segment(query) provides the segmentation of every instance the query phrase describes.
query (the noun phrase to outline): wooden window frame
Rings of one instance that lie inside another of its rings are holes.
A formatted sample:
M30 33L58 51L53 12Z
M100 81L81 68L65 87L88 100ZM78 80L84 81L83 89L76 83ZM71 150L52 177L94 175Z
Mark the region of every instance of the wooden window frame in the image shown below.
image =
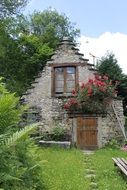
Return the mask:
M75 89L78 83L78 68L74 65L68 65L64 66L58 65L53 67L52 68L52 72L51 70L52 74L51 73L52 86L51 91L52 97L59 97L57 98L62 97L71 97L72 95L67 94L66 90L66 86L67 76L66 78L67 73L66 70L67 72L66 68L70 67L75 68ZM56 94L55 89L55 76L56 78L55 73L55 69L57 68L64 68L64 92L60 94Z

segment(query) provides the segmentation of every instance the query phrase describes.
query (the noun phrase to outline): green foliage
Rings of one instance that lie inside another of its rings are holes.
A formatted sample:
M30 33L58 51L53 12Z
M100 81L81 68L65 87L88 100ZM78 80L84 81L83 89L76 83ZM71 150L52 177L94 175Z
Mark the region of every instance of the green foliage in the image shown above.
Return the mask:
M60 39L61 39L65 36L67 36L73 39L77 36L78 36L80 31L77 29L75 29L75 24L70 22L69 18L64 14L59 14L56 10L52 10L50 7L49 9L45 10L42 12L34 12L30 17L30 24L32 32L33 33L38 36L42 38L40 39L44 42L42 43L48 43L49 47L56 48L56 46Z
M27 190L31 189L31 190L35 189L42 190L43 188L43 182L41 172L42 174L42 170L39 164L40 163L35 160L37 159L36 154L31 153L29 149L32 149L32 147L35 152L37 150L36 146L31 143L30 140L26 140L24 141L20 141L13 147L7 149L4 145L4 149L1 148L0 154L1 158L0 171L0 187L5 189L6 190L23 190L21 189Z
M97 64L97 68L100 74L105 75L107 75L110 79L114 81L118 81L121 80L122 76L122 70L118 64L117 59L116 59L114 54L108 52L108 53L99 60Z
M112 149L107 148L96 151L93 155L91 155L87 156L89 160L89 165L87 165L86 163L85 168L86 168L89 166L89 169L94 169L96 177L95 176L95 180L97 183L98 189L101 190L113 190L111 189L118 190L125 190L127 189L127 185L126 180L120 173L114 165L113 160L112 162L112 157L118 157L127 159L127 155L126 152L116 149ZM89 180L87 179L86 179L87 181Z
M117 59L116 59L114 54L110 53L107 53L107 55L101 58L102 59L98 62L97 67L98 70L100 74L109 76L109 78L115 82L116 81L120 82L119 83L117 87L118 95L119 96L123 98L124 112L125 115L127 115L127 92L126 94L127 90L127 76L122 73L122 70L118 64Z
M65 129L59 126L55 126L57 127L53 127L53 128L49 133L48 131L44 132L40 135L39 133L38 137L36 134L34 134L35 138L37 141L41 139L42 140L53 141L51 140L57 141L61 141L65 140L67 135Z
M17 142L22 141L20 140L26 139L29 133L33 130L35 130L35 127L38 125L36 124L32 124L34 125L27 126L22 129L21 129L18 131L17 131L14 133L8 138L5 137L3 141L2 139L2 145L5 145L7 147L13 146L17 144Z
M125 129L127 132L127 116L125 116Z
M64 128L57 126L58 127L54 127L52 131L52 135L53 133L52 138L52 139L56 141L59 140L63 139L65 131Z
M127 117L127 75L123 75L123 76L120 82L119 81L118 90L118 95L123 98L124 113Z
M107 113L108 109L108 105L110 104L112 98L114 98L116 94L115 90L116 86L112 84L112 81L107 79L109 78L106 76L100 77L102 76L97 75L96 74L95 79L88 79L90 80L86 83L83 82L79 84L79 85L78 89L74 89L72 92L72 94L73 98L67 99L67 101L64 105L64 109L65 109L70 112L74 112L77 111L83 113Z
M9 137L7 137L4 135L0 137L0 145L1 143L0 154L1 159L0 166L0 187L4 189L5 190L23 190L21 189L27 190L32 189L42 190L43 186L42 179L42 174L41 176L42 170L40 166L38 161L37 163L37 158L36 154L37 148L33 143L28 137L28 133L35 129L36 125L30 125L32 126L28 126L23 129L19 131L18 131Z
M79 150L74 149L68 150L57 148L42 148L38 149L38 153L40 156L40 161L42 161L41 166L42 164L43 169L42 173L44 185L45 185L46 189L57 190L88 190L88 184L84 176L84 154Z
M16 95L15 94L9 93L6 89L4 84L2 83L0 83L0 133L2 134L11 132L13 130L17 130L15 129L17 125L21 119L21 114L22 116L23 112L26 108L26 107L20 105L19 102L19 98L14 96Z
M28 137L28 133L29 133L34 129L36 125L26 126L26 127L19 131L17 131L17 126L21 118L20 118L25 108L19 104L19 98L15 97L15 94L9 93L6 89L4 84L0 81L0 135L0 159L1 157L0 166L0 188L2 188L5 190L32 190L36 189L38 190L42 190L43 186L42 179L42 172L41 167L40 167L38 162L36 162L36 153L33 158L33 153L30 151L31 147L36 151L37 148Z
M75 25L70 22L69 18L64 15L59 14L56 10L49 9L42 12L35 12L28 17L22 16L24 15L19 15L15 17L9 17L0 21L0 76L4 77L8 89L13 92L17 92L18 95L20 95L28 89L35 78L43 68L45 66L46 62L51 56L56 47L59 40L63 38L63 36L68 36L71 38L75 39L75 37L79 35L79 30L75 29ZM26 1L23 0L22 3Z
M28 0L20 0L22 1L16 0L10 0L12 1L8 0L1 0L0 5L0 18L4 18L8 16L18 14L23 7L27 4Z
M46 187L46 189L58 190L62 189L63 190L73 190L71 189L78 190L83 190L94 189L90 183L94 182L97 183L97 187L95 189L104 190L109 190L113 189L118 190L126 190L127 188L126 179L123 178L118 171L114 166L114 164L112 160L112 157L122 157L126 159L127 159L127 155L126 152L116 149L111 149L107 148L98 150L93 153L95 154L88 155L84 153L86 152L82 153L80 150L70 149L72 150L67 150L55 148L41 148L37 150L40 156L40 160L42 160L41 164L43 168L43 181ZM95 174L95 177L88 178L86 176L91 174Z
M119 142L115 139L111 139L107 144L106 147L108 148L115 149L119 149L120 147L120 143L117 143Z

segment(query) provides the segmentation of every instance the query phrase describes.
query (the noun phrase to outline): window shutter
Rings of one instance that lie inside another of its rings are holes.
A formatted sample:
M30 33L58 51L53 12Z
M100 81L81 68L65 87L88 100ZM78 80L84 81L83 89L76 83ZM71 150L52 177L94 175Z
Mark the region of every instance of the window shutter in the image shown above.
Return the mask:
M55 87L54 85L55 94L58 95L56 94L63 95L61 94L67 95L71 95L72 90L75 88L76 80L76 68L74 67L69 66L67 67L56 67L55 70L55 85L54 83Z
M62 68L55 68L55 92L56 94L60 94L64 92L64 69Z
M75 87L75 67L67 67L66 70L66 74L67 72L66 77L66 91L67 93L71 93L72 91Z

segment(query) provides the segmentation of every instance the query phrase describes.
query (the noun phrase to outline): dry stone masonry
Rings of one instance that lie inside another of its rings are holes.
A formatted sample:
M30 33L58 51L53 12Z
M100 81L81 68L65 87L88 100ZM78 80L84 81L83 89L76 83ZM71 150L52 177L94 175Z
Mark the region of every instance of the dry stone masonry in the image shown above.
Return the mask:
M63 105L64 97L57 97L53 96L52 91L52 82L53 84L52 69L53 67L59 65L57 66L75 65L77 69L77 73L78 81L86 82L93 77L96 72L94 69L92 64L88 63L88 59L84 59L83 54L79 53L79 49L75 47L77 45L67 38L64 38L59 44L57 49L52 57L50 61L48 61L39 78L38 77L32 85L33 88L29 89L23 97L25 100L25 102L29 104L32 113L28 116L31 120L40 122L40 128L43 130L50 130L57 125L57 126L66 128L71 135L71 139L73 142L73 144L76 144L77 137L76 134L76 126L77 128L76 120L76 116L69 118L67 113L63 110L62 105ZM95 116L98 117L98 147L104 146L109 140L117 136L121 133L115 116L111 107L110 108L110 113L103 117L101 116ZM115 102L116 110L124 126L124 120L122 102L116 100Z

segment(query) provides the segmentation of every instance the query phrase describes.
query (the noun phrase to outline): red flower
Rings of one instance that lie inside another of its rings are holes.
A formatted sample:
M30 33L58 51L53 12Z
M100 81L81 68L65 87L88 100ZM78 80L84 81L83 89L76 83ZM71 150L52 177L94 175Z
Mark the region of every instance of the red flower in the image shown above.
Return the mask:
M86 87L85 83L82 83L81 85L81 89L84 89Z
M87 82L92 84L93 82L93 80L92 79L88 79L90 80Z
M101 77L97 74L95 74L95 79L99 80L100 78Z
M110 78L108 76L104 75L103 78L104 80L108 80Z
M77 94L77 92L74 88L72 91L72 95L76 96Z
M70 107L67 102L63 107L65 108L63 109L69 109Z
M88 96L91 96L93 92L92 88L90 86L88 89Z

